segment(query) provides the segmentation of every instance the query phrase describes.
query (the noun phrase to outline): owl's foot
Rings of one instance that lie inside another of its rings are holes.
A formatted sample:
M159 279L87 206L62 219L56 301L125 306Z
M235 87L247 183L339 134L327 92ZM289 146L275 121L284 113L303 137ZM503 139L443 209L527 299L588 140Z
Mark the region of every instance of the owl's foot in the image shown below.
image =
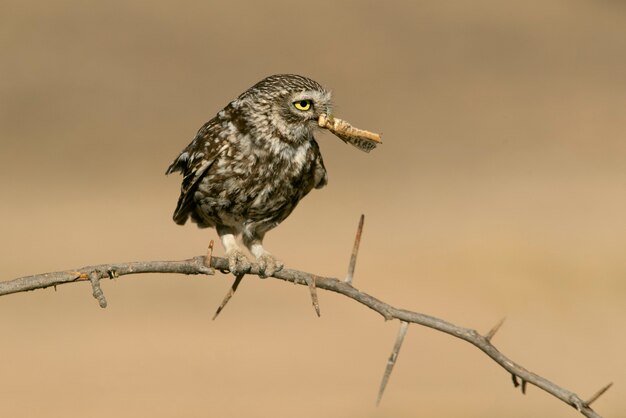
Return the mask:
M250 262L246 256L241 250L237 249L230 250L226 254L228 260L230 272L236 276L244 274L248 272L251 266Z
M259 266L259 278L266 278L281 270L284 266L282 262L269 253L266 253L257 258L257 262Z

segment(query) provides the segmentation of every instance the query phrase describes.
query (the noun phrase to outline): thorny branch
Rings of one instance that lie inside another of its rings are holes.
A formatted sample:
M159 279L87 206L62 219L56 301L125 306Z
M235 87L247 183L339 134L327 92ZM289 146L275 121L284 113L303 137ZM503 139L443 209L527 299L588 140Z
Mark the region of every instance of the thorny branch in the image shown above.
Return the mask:
M582 400L578 395L528 370L502 354L491 342L502 321L484 336L472 329L462 327L432 316L395 307L353 287L351 283L331 277L322 277L306 272L286 268L275 273L272 278L307 286L313 294L313 289L317 288L339 293L364 305L378 313L386 320L398 319L402 326L387 367L379 395L379 400L399 351L408 323L412 323L428 327L448 334L466 341L475 346L510 373L515 387L520 386L524 393L528 382L575 408L583 415L590 418L602 418L589 406L609 388L610 384L601 389L586 401ZM63 284L86 281L91 283L94 297L104 309L107 303L99 284L100 280L132 274L151 273L173 273L190 275L195 274L213 275L215 270L228 271L228 259L212 256L210 250L208 256L199 256L179 261L132 262L96 265L58 272L39 274L0 282L0 296L15 293L58 286ZM259 267L254 263L247 274L259 276ZM317 303L316 295L312 302Z

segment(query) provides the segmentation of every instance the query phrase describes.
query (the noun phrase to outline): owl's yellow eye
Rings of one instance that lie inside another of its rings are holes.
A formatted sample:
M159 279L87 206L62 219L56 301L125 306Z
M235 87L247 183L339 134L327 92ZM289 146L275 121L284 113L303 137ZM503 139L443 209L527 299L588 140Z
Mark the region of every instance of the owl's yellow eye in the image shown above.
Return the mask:
M306 111L310 109L312 104L311 100L300 100L293 103L296 109L303 111Z

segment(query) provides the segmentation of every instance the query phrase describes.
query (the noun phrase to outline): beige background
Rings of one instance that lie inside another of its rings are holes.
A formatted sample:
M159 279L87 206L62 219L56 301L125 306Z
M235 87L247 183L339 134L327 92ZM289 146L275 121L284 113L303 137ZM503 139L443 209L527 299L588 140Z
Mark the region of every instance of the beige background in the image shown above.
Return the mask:
M268 236L267 246L291 267L338 277L344 276L359 214L367 215L355 286L395 305L435 315L484 332L505 315L508 321L495 339L497 347L528 368L586 397L611 380L617 384L595 406L602 415L618 417L626 412L626 303L626 9L620 1L480 2L262 2L8 1L0 5L0 216L1 280L102 262L185 258L203 253L215 233L172 223L180 177L164 177L164 170L202 124L239 93L269 73L294 72L310 76L335 91L336 114L361 127L384 132L385 145L367 156L323 132L318 137L330 176L329 186L308 196L288 220ZM102 283L110 308L99 309L86 283L3 297L0 301L0 416L20 417L574 417L576 411L530 386L525 397L512 387L509 375L470 345L424 328L411 327L381 407L374 407L375 394L398 326L347 299L321 292L322 319L315 318L306 288L248 278L220 318L210 320L231 279L148 275Z

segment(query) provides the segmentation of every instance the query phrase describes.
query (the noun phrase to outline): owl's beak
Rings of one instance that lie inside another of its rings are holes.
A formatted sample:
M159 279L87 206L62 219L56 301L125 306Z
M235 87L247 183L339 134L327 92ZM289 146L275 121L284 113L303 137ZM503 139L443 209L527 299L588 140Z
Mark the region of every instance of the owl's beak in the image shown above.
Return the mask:
M327 129L342 140L366 152L369 152L382 142L380 134L356 128L346 121L338 118L334 118L331 114L321 114L318 120L318 125L322 128Z

